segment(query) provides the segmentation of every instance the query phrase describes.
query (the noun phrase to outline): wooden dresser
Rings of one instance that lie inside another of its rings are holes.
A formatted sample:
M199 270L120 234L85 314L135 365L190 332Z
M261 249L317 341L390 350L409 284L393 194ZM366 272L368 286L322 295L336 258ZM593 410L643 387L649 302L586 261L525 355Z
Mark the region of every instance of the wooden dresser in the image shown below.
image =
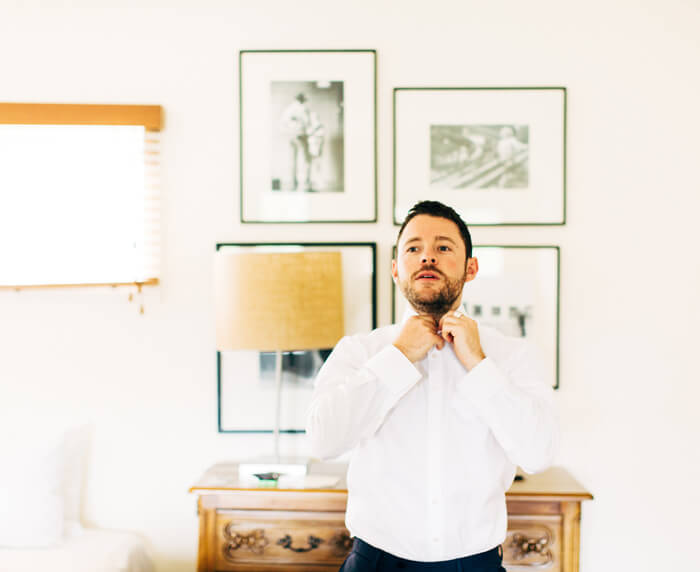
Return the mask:
M239 481L235 463L213 465L189 491L198 495L199 532L198 571L301 572L337 572L353 543L343 523L347 497L344 465L323 463L313 464L307 481L269 488ZM508 519L508 534L503 546L505 566L509 572L532 570L547 572L578 572L580 501L594 498L563 469L556 467L537 475L526 475L524 480L514 482L507 494ZM337 482L322 488L323 475L336 475Z

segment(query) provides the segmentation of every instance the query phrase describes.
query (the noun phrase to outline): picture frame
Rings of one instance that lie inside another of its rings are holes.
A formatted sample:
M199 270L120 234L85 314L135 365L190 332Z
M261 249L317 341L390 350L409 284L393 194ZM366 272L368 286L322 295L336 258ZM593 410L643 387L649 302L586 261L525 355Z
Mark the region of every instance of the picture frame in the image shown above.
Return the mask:
M507 335L525 338L538 350L546 377L554 389L559 389L559 324L560 302L560 247L551 245L502 245L486 244L473 246L473 256L479 260L479 270L475 279L464 285L462 310L480 324L493 327ZM392 322L401 321L409 305L396 285L392 283ZM392 257L396 258L395 246Z
M271 352L245 351L217 351L217 416L219 433L273 433L275 412L275 354ZM216 250L230 250L244 252L295 252L309 250L339 251L341 254L343 277L345 335L369 331L377 328L376 291L376 242L278 242L250 243L217 243ZM321 348L312 351L282 352L282 377L280 433L304 433L304 415L313 391L313 379L333 348Z
M240 200L240 220L244 223L308 223L377 222L376 131L376 50L352 50L240 50L239 56Z
M436 200L452 206L470 226L564 225L566 221L566 104L567 92L565 87L396 87L393 94L394 132L394 171L393 208L394 224L401 224L411 206L421 200Z

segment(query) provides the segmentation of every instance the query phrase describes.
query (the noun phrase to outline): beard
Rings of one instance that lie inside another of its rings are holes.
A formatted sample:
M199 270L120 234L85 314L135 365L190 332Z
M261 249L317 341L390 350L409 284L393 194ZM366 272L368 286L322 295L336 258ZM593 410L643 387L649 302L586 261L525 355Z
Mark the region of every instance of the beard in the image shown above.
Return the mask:
M425 314L430 315L438 319L448 312L457 300L461 297L467 270L461 279L451 279L435 269L430 267L426 267L419 270L422 272L428 270L437 274L443 278L444 282L441 288L434 290L432 289L419 292L415 289L412 279L400 280L398 282L399 287L404 296L414 309L420 314Z

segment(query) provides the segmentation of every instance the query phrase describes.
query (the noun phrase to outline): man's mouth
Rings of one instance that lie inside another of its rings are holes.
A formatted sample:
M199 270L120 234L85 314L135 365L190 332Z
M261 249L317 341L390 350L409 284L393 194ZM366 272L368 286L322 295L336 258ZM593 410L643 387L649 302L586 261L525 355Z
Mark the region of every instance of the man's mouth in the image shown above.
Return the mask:
M430 271L423 271L416 274L415 280L422 280L426 281L439 280L441 275L436 272Z

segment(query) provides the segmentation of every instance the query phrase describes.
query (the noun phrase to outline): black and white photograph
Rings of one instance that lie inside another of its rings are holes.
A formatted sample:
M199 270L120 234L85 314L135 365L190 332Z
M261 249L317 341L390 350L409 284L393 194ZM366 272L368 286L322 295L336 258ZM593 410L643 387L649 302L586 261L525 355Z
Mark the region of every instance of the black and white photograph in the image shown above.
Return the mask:
M302 350L285 352L282 356L282 364L281 366L283 383L293 383L297 384L310 383L331 352L333 348L326 348L315 350ZM259 373L261 381L275 382L276 353L272 352L260 352L259 357Z
M219 429L220 433L270 433L275 425L276 381L276 352L247 349L227 350L217 351ZM343 334L349 335L374 329L377 325L376 310L376 243L359 243L314 243L244 244L228 243L217 245L217 253L247 253L268 254L291 253L339 253L341 262L342 299L338 302L342 306ZM332 351L333 343L326 347L301 350L290 349L281 352L280 429L281 433L298 433L304 431L305 412L313 391L313 381L321 367Z
M474 245L473 256L478 259L479 267L477 279L469 282L463 287L462 310L481 325L494 328L506 335L528 340L540 354L546 374L554 388L559 388L558 361L559 327L559 246L522 246ZM393 322L401 321L409 305L397 287L393 285Z
M516 88L399 87L394 89L394 224L399 225L412 205L421 200L435 200L452 205L469 226L548 225L564 225L566 220L566 89L562 87Z
M271 190L276 191L307 192L344 192L343 82L335 81L271 82L271 117L278 117L279 121L271 124Z
M529 176L529 125L430 125L430 158L431 162L430 179L431 188L466 189L503 188L527 189Z
M243 50L239 56L240 122L240 215L242 223L371 222L376 221L376 53L372 50Z

